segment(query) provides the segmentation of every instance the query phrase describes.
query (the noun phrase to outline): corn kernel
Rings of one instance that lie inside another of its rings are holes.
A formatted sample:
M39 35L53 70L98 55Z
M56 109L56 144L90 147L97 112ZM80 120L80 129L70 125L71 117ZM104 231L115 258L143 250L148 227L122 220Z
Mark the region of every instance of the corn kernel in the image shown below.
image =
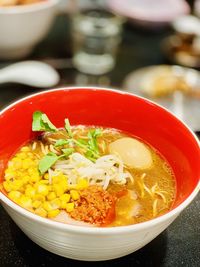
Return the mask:
M56 198L56 196L55 192L50 192L47 196L48 201L49 200L52 200Z
M40 194L35 194L34 198L32 199L36 200L40 200L38 201L44 202L45 200L45 196Z
M32 188L32 185L28 184L24 187L27 189L28 188Z
M34 202L33 200L32 207L36 209L40 207L42 203L41 201L37 200L35 200Z
M18 191L11 191L8 195L8 197L12 200L16 202L21 196L21 193Z
M43 196L47 196L49 192L49 190L48 186L43 184L39 184L37 187L37 193L43 195Z
M20 158L21 159L26 159L27 156L25 152L19 152L21 153L17 153L16 157Z
M20 190L23 185L23 182L20 180L15 180L11 181L5 181L3 184L4 187L7 192L9 192L13 190L16 191Z
M66 175L63 174L61 180L67 182L67 180L68 180Z
M48 180L49 178L49 174L47 173L44 174L44 179Z
M61 200L60 208L62 209L66 209L67 205L67 204L70 200L70 194L62 194L64 195L60 196L60 202Z
M21 159L19 159L16 155L15 158L14 156L10 162L9 160L9 164L12 160L12 162L20 161L19 160L21 161Z
M62 174L58 174L58 175L52 177L52 183L54 184L61 183L62 182L67 183L67 177L66 176Z
M22 177L22 180L24 184L27 184L29 182L30 178L30 176L26 175Z
M34 162L35 166L38 166L39 163L39 159L34 159Z
M43 217L47 217L47 212L44 208L40 207L35 210L35 214L36 214Z
M64 194L60 196L60 200L63 201L67 202L65 203L69 202L70 198L70 194Z
M22 187L18 190L23 194L25 194L25 187Z
M74 203L67 203L66 206L66 211L69 213L73 211L74 209Z
M53 176L52 179L52 184L56 184L60 182L60 176Z
M42 180L39 181L39 184L42 184L49 185L49 181L47 180L42 179Z
M5 170L5 177L8 178L16 176L15 175L15 171L13 170L9 167L9 168Z
M28 171L29 175L32 175L36 173L37 172L37 168L30 168L26 171Z
M4 183L3 181L3 186L6 191L6 192L10 192L12 190L10 184L10 182L6 181Z
M62 181L58 184L63 188L64 192L68 190L69 188L67 181Z
M12 161L14 168L20 169L22 167L22 163L23 163L21 159L19 158L17 158L13 163Z
M60 184L55 184L54 183L53 188L55 192L58 197L64 194L64 190Z
M22 167L25 169L26 169L30 168L33 164L31 159L29 158L25 159L24 159L22 163Z
M7 174L7 175L4 176L5 180L6 181L10 181L10 178L12 181L13 177L14 176L11 176Z
M77 187L75 187L79 190L82 190L88 187L89 185L88 181L85 179L80 179L78 182Z
M66 209L67 207L67 202L66 202L62 200L61 201L60 208L62 209Z
M61 203L60 199L58 198L55 199L50 202L53 209L58 209L60 207Z
M28 209L32 208L32 201L29 197L22 195L19 200L20 205L25 208Z
M30 152L28 152L27 155L29 158L34 159L35 157L34 153Z
M78 190L77 185L78 184L71 184L73 185L69 184L68 186L70 190L75 189L73 190Z
M22 147L20 151L22 152L26 152L30 151L30 148L27 146L23 146L25 147Z
M78 200L80 197L79 193L77 192L79 191L74 190L70 190L70 194L73 200Z
M36 182L38 180L40 180L40 175L38 169L35 167L31 167L33 168L30 168L27 170L29 175L32 176L36 176L37 178Z
M60 212L60 210L58 209L53 210L49 211L47 215L49 217L47 218L52 218L57 216Z
M40 178L39 174L35 173L35 174L30 175L30 177L29 181L35 183L33 182L37 182L41 179Z
M12 186L13 190L17 190L21 188L23 185L23 181L21 180L14 180L12 184Z
M26 187L25 194L26 196L32 198L35 196L36 192L36 190L32 187L28 187L27 189Z
M47 201L45 201L42 205L43 208L47 211L53 210L52 205Z

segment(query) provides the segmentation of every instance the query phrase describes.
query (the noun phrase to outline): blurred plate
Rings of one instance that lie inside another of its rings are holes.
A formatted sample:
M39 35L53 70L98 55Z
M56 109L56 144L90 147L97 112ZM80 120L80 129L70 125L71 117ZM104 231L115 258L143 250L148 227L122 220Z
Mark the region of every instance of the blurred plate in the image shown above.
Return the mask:
M123 86L124 90L149 99L163 106L171 111L178 117L184 121L192 130L196 131L200 131L200 75L199 71L188 68L177 66L161 65L156 66L151 66L140 69L131 73L125 78Z
M190 43L185 43L181 40L179 36L175 34L165 38L162 43L162 47L163 51L170 61L174 63L182 65L187 67L191 67L200 68L200 37L196 38L196 42L189 44Z
M176 17L184 14L188 14L190 12L190 8L188 4L185 0L145 0L141 1L135 0L108 0L108 5L112 11L127 18L132 22L141 26L144 26L148 28L155 28L165 26L172 22Z

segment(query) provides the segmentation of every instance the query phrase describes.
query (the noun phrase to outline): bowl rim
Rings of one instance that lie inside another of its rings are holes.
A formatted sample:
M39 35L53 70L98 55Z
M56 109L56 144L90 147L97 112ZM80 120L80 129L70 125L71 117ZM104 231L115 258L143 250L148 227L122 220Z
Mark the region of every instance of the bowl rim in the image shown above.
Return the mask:
M149 17L148 14L141 14L134 10L134 13L133 10L131 8L127 9L119 9L118 5L114 2L117 0L109 0L108 3L109 8L113 11L122 15L131 20L140 22L145 23L151 23L160 24L167 23L167 24L173 21L174 18L181 15L186 15L190 13L190 7L188 3L186 2L182 2L182 6L180 10L174 14L164 14L160 15L160 13L157 17L153 16Z
M25 5L11 6L5 6L7 7L0 6L0 15L18 14L22 14L32 12L36 12L40 10L46 9L54 6L58 4L60 0L42 0L44 1L29 4Z
M16 212L25 217L35 222L61 230L65 230L72 233L86 234L93 235L114 234L135 232L150 228L156 225L161 224L170 219L173 221L192 201L197 195L200 189L200 178L199 181L189 196L181 203L175 208L171 210L165 214L153 219L143 222L136 224L124 226L108 227L96 227L75 225L67 224L51 220L50 219L41 217L21 207L8 198L7 196L0 191L0 200L4 207L4 204L8 206ZM0 111L0 116L6 111L16 105L33 97L58 91L68 92L74 90L89 91L87 90L96 91L109 91L117 94L126 95L140 99L147 103L157 107L163 110L172 115L172 117L182 123L185 127L190 133L193 137L196 143L200 150L200 142L197 137L189 127L182 121L178 118L170 111L158 104L150 100L140 96L125 91L121 91L117 89L103 87L91 86L70 86L68 87L64 87L42 91L36 93L30 94L15 101L10 104Z

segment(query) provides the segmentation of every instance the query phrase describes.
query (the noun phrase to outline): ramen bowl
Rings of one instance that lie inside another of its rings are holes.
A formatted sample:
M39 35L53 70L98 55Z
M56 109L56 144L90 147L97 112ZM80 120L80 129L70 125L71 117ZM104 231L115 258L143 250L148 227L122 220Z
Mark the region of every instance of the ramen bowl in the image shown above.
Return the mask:
M197 194L200 186L200 147L197 139L190 129L168 111L148 100L131 94L111 89L91 88L66 88L41 92L21 99L4 109L0 114L0 141L1 145L0 156L0 173L1 181L8 160L17 149L33 137L31 129L32 113L37 110L47 113L57 127L61 127L65 117L69 117L71 124L98 125L106 127L116 128L134 135L146 141L156 149L167 159L175 174L177 187L176 197L173 206L170 211L163 215L151 220L133 225L112 227L90 227L65 224L48 219L40 217L22 208L13 202L1 191L0 195L2 205L13 220L29 238L40 246L51 252L68 258L80 260L95 261L114 259L131 253L144 246L166 229L191 202Z
M57 7L59 3L59 0L46 0L35 3L26 5L15 6L0 7L0 37L1 35L0 44L0 58L8 60L9 59L19 59L24 57L31 53L31 52L36 45L45 38L50 29L54 19L57 13Z

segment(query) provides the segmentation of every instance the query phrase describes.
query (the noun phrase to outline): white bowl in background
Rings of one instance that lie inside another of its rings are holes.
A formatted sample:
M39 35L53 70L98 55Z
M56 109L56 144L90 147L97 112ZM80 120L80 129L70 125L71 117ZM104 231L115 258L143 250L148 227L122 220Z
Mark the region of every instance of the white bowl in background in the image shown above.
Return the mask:
M44 1L28 5L5 7L0 7L0 59L17 59L22 58L28 55L33 49L35 45L42 41L48 32L57 13L57 5L59 4L59 0L46 0Z

